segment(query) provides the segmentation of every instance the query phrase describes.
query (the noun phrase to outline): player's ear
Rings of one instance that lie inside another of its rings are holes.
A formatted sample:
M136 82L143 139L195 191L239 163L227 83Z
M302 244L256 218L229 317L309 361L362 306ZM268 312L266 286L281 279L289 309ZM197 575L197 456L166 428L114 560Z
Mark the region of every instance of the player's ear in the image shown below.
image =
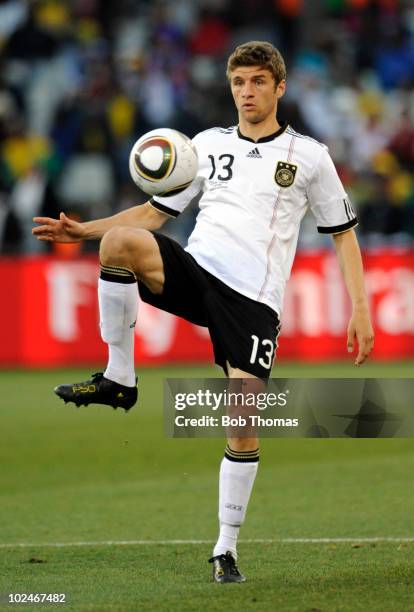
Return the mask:
M279 83L275 85L275 90L278 98L281 98L284 94L286 90L286 80L284 79L279 82Z

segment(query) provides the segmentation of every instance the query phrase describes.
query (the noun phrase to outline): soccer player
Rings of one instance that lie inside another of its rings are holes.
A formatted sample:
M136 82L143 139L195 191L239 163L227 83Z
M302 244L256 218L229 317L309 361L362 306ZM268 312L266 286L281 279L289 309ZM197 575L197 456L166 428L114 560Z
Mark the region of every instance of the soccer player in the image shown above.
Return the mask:
M134 334L138 300L137 283L142 300L209 329L216 361L229 377L259 382L269 377L275 353L285 286L294 259L300 223L308 207L313 211L319 233L332 235L338 258L352 303L352 315L348 327L347 346L350 353L358 343L356 366L364 362L373 346L373 334L364 286L361 256L354 230L358 220L325 146L277 121L277 105L285 90L286 69L282 56L270 43L254 41L238 46L228 59L227 75L238 114L238 126L205 130L193 139L199 158L199 171L196 179L186 190L170 197L154 197L144 204L132 207L109 218L81 223L68 219L62 212L59 219L35 218L37 225L32 231L39 240L68 242L101 238L100 251L101 272L98 287L101 335L109 350L109 360L106 370L85 382L59 386L54 390L60 398L80 404L96 403L131 408L137 399L133 354ZM237 539L246 511L258 467L259 453L258 438L253 436L228 438L219 474L219 536L211 557L214 581L224 583L245 581L237 566ZM199 191L203 191L195 227L185 249L157 231L168 218L178 216Z

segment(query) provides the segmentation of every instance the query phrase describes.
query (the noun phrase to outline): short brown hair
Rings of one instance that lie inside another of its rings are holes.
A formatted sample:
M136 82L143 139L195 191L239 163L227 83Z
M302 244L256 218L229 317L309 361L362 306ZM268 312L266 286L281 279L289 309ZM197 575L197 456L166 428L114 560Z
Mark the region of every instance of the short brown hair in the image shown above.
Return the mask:
M239 67L246 66L258 66L269 71L277 84L286 78L286 69L284 60L281 54L271 43L263 41L252 41L239 45L230 56L228 60L226 75L230 81L232 71Z

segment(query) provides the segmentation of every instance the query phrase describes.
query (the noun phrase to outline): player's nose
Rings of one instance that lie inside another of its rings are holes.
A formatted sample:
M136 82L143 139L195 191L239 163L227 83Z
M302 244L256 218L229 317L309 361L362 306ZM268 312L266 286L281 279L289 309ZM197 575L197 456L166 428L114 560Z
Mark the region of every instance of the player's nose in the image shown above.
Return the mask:
M241 94L243 98L250 97L253 95L253 89L251 84L247 83L246 83L243 88Z

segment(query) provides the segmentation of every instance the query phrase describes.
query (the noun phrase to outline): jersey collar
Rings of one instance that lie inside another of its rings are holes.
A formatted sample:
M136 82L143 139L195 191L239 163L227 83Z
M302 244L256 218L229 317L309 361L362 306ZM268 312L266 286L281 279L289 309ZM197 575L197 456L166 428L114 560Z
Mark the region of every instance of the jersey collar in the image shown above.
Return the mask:
M278 130L270 135L266 136L260 138L256 141L242 134L238 125L237 130L237 134L239 138L258 144L259 143L264 143L269 142L280 136L280 135L284 133L288 126L288 122L283 122Z

